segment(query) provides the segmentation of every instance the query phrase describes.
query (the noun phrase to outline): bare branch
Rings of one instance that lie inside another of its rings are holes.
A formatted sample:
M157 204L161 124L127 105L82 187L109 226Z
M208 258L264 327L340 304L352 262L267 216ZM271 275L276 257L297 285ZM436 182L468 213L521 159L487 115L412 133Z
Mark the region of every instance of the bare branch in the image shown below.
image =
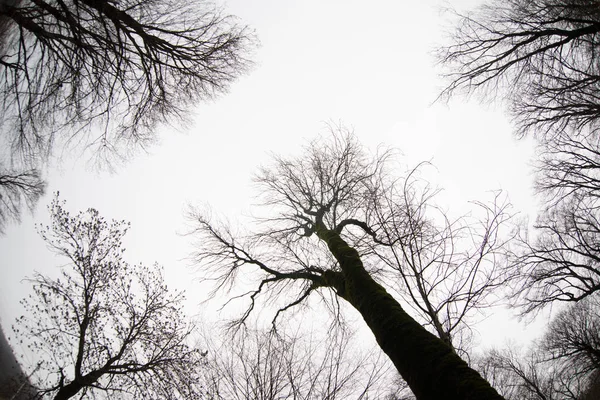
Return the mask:
M60 255L68 258L71 264L63 268L60 279L54 279L38 274L31 278L35 296L23 301L28 312L17 321L14 331L42 360L38 371L34 375L41 393L50 394L56 399L66 399L87 394L123 392L137 398L191 398L199 394L199 368L203 362L202 354L187 343L194 327L185 322L182 307L183 293L168 291L160 268L156 265L151 268L142 265L132 266L123 261L121 240L128 227L128 223L114 221L109 225L94 209L72 216L63 208L64 204L55 199L51 207L52 226L39 228L43 239Z
M598 105L598 89L600 82L600 70L597 61L597 52L600 35L600 14L594 2L573 0L565 1L548 0L532 1L518 0L500 1L492 0L471 15L459 15L460 23L454 34L453 44L441 50L438 55L439 60L451 69L446 75L449 83L442 96L450 95L458 89L464 89L468 92L490 93L491 97L500 89L508 100L520 134L537 133L541 136L550 136L567 128L577 131L595 130L600 109Z
M3 3L0 14L6 30L0 50L0 73L3 77L0 86L1 116L7 127L2 138L5 145L11 146L12 154L22 156L26 161L36 163L54 153L58 146L88 146L101 159L126 158L131 152L148 146L154 139L155 125L183 117L190 105L225 91L231 82L250 66L246 55L255 40L247 28L239 25L234 17L226 15L210 3L199 1L183 1L127 0L116 2L105 0L21 0Z
M32 169L18 172L9 170L4 170L0 163L0 233L4 232L6 225L11 221L19 221L22 209L24 204L31 211L40 197L44 194L46 185L42 179L38 170Z
M360 353L352 349L356 339L347 334L340 332L319 341L313 336L306 338L297 333L287 334L282 332L278 335L257 330L246 329L243 333L211 346L207 368L207 393L210 398L223 399L251 398L262 400L289 399L362 399L380 396L389 390L386 378L390 375L389 365L379 356L380 352L374 349L368 352Z
M217 289L231 288L241 272L254 279L255 291L243 291L251 302L241 320L247 319L259 294L277 302L274 321L285 311L308 300L312 292L327 293L335 299L328 307L337 318L341 311L336 299L342 298L359 312L384 350L417 397L434 399L454 393L456 398L498 398L497 393L460 359L446 343L430 333L408 315L400 305L374 277L386 276L381 270L389 266L374 257L374 252L408 240L421 244L432 239L431 248L443 247L445 243L431 234L429 221L415 217L412 211L424 212L426 205L412 197L412 192L397 190L407 180L390 178L391 152L387 150L369 157L352 135L341 128L333 128L333 138L324 142L310 142L302 157L290 159L275 157L272 169L264 168L256 178L267 214L259 217L257 233L236 235L201 215L195 216L199 247L194 256L205 279L215 280ZM493 253L501 243L495 230L506 220L503 207L493 210L483 238L467 262L473 262L476 270L483 269L479 260ZM483 295L474 284L464 283L458 289L473 290L472 297L456 297L456 301L473 306ZM414 258L427 258L429 249L423 248L414 253ZM398 217L396 229L404 231L398 235L390 234L393 219ZM466 275L466 282L475 281L474 272ZM461 385L465 381L482 383L475 385ZM423 291L428 296L434 286ZM400 210L389 205L401 204ZM320 299L332 301L325 294ZM443 266L455 267L448 261ZM464 264L455 268L460 271Z

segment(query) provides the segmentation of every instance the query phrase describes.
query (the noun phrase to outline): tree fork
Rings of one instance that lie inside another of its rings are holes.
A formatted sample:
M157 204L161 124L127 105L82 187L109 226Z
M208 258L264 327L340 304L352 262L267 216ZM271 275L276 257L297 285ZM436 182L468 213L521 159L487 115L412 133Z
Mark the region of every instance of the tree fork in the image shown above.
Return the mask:
M358 310L373 333L380 347L387 354L419 400L430 400L445 399L450 400L503 399L494 388L453 351L447 344L429 332L404 311L400 304L379 284L375 281L365 269L357 251L341 238L338 232L326 228L323 224L319 223L316 232L317 236L324 241L340 265L345 283L345 291L337 293Z

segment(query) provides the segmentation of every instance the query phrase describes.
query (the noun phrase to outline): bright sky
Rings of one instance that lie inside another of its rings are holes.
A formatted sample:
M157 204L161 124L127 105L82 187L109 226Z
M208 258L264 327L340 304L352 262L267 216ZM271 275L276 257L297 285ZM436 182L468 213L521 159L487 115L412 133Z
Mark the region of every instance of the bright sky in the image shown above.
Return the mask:
M189 313L196 313L202 294L186 259L191 250L191 239L178 234L187 231L183 213L188 204L205 204L234 220L255 201L251 180L259 165L268 163L270 154L297 154L301 145L318 135L326 133L326 123L331 121L353 127L361 142L373 150L380 143L401 149L409 166L429 159L437 166L436 183L444 189L442 205L454 211L469 209L468 201L491 199L490 190L505 189L517 211L529 212L533 208L529 159L532 154L530 144L513 140L510 123L499 108L485 107L472 100L457 98L448 105L433 103L442 86L431 52L445 37L441 8L449 5L464 10L478 3L473 0L402 2L395 0L353 1L280 0L230 0L224 7L255 30L262 44L255 54L256 65L253 70L234 84L229 93L208 104L199 105L194 114L194 122L181 133L165 128L160 131L161 142L146 154L141 154L114 174L94 171L81 159L66 159L48 174L48 193L40 202L33 216L25 214L20 225L12 224L0 240L0 315L6 329L21 311L19 300L29 293L27 283L21 281L35 271L51 274L62 261L49 252L34 230L34 223L48 221L46 207L57 190L73 213L91 207L97 208L103 217L130 220L132 227L126 238L126 257L129 262L159 263L165 266L168 281L175 287L188 290ZM505 337L522 335L522 327L502 314L502 318L492 318L479 328L483 337L481 344L501 344ZM529 335L537 333L530 328Z

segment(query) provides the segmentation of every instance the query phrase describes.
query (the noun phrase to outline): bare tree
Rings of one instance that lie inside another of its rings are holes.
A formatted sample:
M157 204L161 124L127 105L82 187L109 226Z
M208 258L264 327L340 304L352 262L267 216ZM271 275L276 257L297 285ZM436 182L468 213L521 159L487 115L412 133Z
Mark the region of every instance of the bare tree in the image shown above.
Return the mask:
M555 301L579 301L600 289L600 270L598 266L598 207L600 152L597 120L599 115L597 92L600 79L597 51L600 28L600 10L596 1L578 0L559 1L553 0L528 1L512 0L504 2L493 1L482 7L475 13L461 17L461 23L455 34L454 44L441 51L441 60L453 68L448 76L451 81L444 93L449 94L459 88L481 92L503 90L509 101L520 134L536 133L540 152L537 164L537 189L545 204L532 232L525 231L512 257L511 269L520 269L520 278L515 282L516 292L525 311L532 311Z
M209 350L206 370L207 374L206 394L209 399L233 400L238 399L272 400L279 399L360 399L379 398L390 389L387 380L390 365L386 365L378 349L370 352L370 355L362 354L352 348L356 343L347 332L339 331L326 339L318 340L314 337L304 338L298 333L290 335L275 334L270 332L245 329Z
M599 211L600 207L600 143L597 135L584 137L575 135L568 131L562 131L551 140L545 140L542 144L540 158L538 162L536 187L546 206L540 215L530 236L527 232L523 235L520 252L513 258L513 264L521 269L525 278L522 282L521 297L527 303L526 310L532 310L556 300L563 301L578 301L600 290L600 267L597 242L600 237Z
M564 385L565 381L561 379L538 351L531 351L523 356L513 349L490 350L482 357L476 360L475 365L486 379L508 400L518 400L522 399L531 400L578 399L574 393L570 393ZM556 390L561 390L561 394Z
M72 217L57 197L50 207L52 222L50 226L40 227L40 233L50 248L69 261L58 280L37 273L31 280L35 294L22 302L27 312L18 320L14 330L17 339L28 347L40 359L34 382L43 398L63 399L105 393L111 397L118 394L131 394L134 398L163 399L197 398L199 394L199 375L204 355L187 344L193 327L185 321L182 311L182 293L168 291L159 267L131 266L123 260L122 239L128 228L128 223L113 221L109 224L93 208Z
M583 200L595 203L600 196L600 137L594 135L586 137L574 134L568 130L556 134L552 140L543 141L539 147L539 157L536 167L537 171L536 186L538 193L542 195L548 208L559 206L562 202L579 201Z
M22 171L14 171L4 170L0 163L0 233L2 233L7 223L12 220L18 221L20 217L20 212L24 204L31 210L38 200L45 193L45 185L37 169L33 169Z
M503 92L508 99L520 133L536 132L545 137L568 128L580 133L597 129L597 120L600 113L597 94L600 84L600 66L597 55L600 37L600 10L595 0L511 0L505 1L491 0L474 13L462 16L453 38L453 44L440 51L440 61L452 68L446 77L451 81L443 93L447 95L461 88L471 91L496 92L497 88L508 89Z
M540 152L537 167L536 189L546 203L531 232L524 232L512 254L510 268L519 270L515 284L518 303L528 313L556 301L580 302L562 313L553 321L541 347L531 354L532 361L525 367L510 354L496 354L488 359L494 367L508 373L535 398L581 399L585 390L592 390L589 353L582 353L574 343L595 336L594 325L577 310L586 308L588 317L594 314L587 307L600 289L598 205L600 153L598 129L599 108L597 94L600 81L600 66L597 55L600 29L600 9L596 1L578 0L557 1L553 0L529 1L511 0L506 2L492 1L473 14L462 16L452 44L440 53L441 61L454 69L447 75L451 82L443 94L448 96L458 89L487 94L502 91L507 98L520 135L536 134ZM538 370L539 356L550 370ZM521 390L514 396L505 395L510 398L521 398L525 396Z
M533 348L522 356L513 348L489 351L481 358L477 359L475 364L486 378L508 399L537 399L541 400L564 399L580 400L592 395L597 388L597 381L600 370L600 341L599 330L600 316L597 296L591 296L564 309L550 322L544 335L540 341L534 343Z
M517 241L509 259L509 268L517 271L514 282L516 299L515 303L523 307L524 312L536 311L555 301L570 302L582 300L600 290L600 262L598 250L598 240L600 236L600 225L598 219L598 210L595 199L586 198L562 203L545 211L537 220L534 233L530 235L526 230Z
M245 55L252 38L244 27L238 26L234 17L225 15L211 3L200 1L168 0L119 1L99 0L68 1L48 0L3 1L0 13L8 28L0 54L0 72L4 78L0 84L0 98L3 105L1 119L12 123L1 133L5 142L12 146L13 152L37 159L49 155L56 145L83 145L112 155L143 147L154 139L154 125L182 115L189 105L223 91L248 65Z
M217 289L231 288L242 273L257 284L254 288L235 297L249 300L249 306L239 320L244 321L256 305L266 298L280 305L273 322L285 311L304 302L315 292L325 299L332 296L329 306L339 314L338 298L344 299L361 314L382 349L390 358L417 398L422 399L500 398L493 388L472 369L445 343L414 320L385 288L375 280L382 265L370 259L372 243L381 241L376 210L382 194L389 192L390 187L399 181L388 176L390 152L382 152L370 157L351 135L340 129L330 141L316 141L306 148L303 157L295 159L275 158L275 165L260 172L256 178L269 214L259 219L262 230L253 234L235 236L228 227L214 222L200 212L194 215L200 247L195 255L207 279L217 281Z
M588 378L594 373L600 373L600 296L594 295L572 305L558 314L551 322L541 344L544 351L564 370L570 375L582 376Z
M1 157L11 161L0 169L0 176L27 178L28 187L0 182L0 190L5 194L0 205L0 225L19 218L22 202L31 205L37 201L42 185L38 171L50 156L58 152L76 149L86 151L104 165L112 165L154 142L157 124L182 119L191 105L226 91L230 83L248 68L249 63L247 55L254 42L253 34L233 17L225 14L209 1L198 0L140 1L82 0L2 0L0 5L0 119L3 123L0 139Z
M391 273L385 281L399 282L398 290L406 304L411 306L424 324L431 327L433 332L447 344L464 356L468 356L468 342L470 330L468 320L476 310L490 306L492 293L509 278L505 271L500 271L498 256L504 253L503 249L510 236L504 236L503 227L507 226L511 216L508 212L509 205L501 197L501 193L496 193L492 205L479 202L473 203L483 212L481 219L466 215L451 220L447 214L433 203L437 191L430 188L428 184L412 178L418 172L415 168L400 187L400 193L394 193L397 188L393 185L391 192L381 196L375 208L377 215L379 229L377 242L387 244L373 247L380 261L386 265Z
M579 135L569 130L562 130L549 139L541 139L539 147L540 151L537 169L536 189L545 205L538 217L533 232L524 231L521 237L520 246L513 256L512 266L521 270L522 279L518 282L517 291L527 312L555 301L578 301L600 290L600 268L597 242L600 237L600 226L598 222L600 205L600 144L598 135Z

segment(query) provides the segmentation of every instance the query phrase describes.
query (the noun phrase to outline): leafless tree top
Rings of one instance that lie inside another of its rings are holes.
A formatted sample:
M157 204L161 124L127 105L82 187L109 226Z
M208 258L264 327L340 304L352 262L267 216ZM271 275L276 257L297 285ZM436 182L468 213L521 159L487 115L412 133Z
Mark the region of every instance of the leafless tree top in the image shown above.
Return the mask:
M542 341L542 346L552 359L557 361L562 369L570 374L588 376L592 373L600 371L600 296L594 295L572 305L558 314L549 325L547 332Z
M23 203L31 210L40 197L45 193L45 184L41 179L39 172L33 169L23 171L7 170L3 170L3 166L0 162L0 233L3 233L6 225L9 221L14 220L18 221L20 217L20 213Z
M49 226L40 226L40 234L50 248L69 262L61 270L60 278L56 279L37 273L29 281L33 287L34 295L22 301L26 311L18 320L14 329L16 337L34 353L39 364L29 368L41 398L65 399L88 396L130 396L151 399L190 399L199 397L200 389L199 373L204 359L203 354L189 343L194 326L186 321L183 311L183 293L168 290L159 266L130 265L123 260L122 239L130 225L123 221L108 222L93 209L74 215L63 209L64 204L55 199L50 209L52 219Z
M595 0L505 0L492 0L472 14L463 15L453 37L453 44L439 52L439 60L448 66L450 71L447 75L449 83L443 94L448 95L458 89L492 93L499 89L506 95L521 134L535 132L545 135L550 132L559 131L569 126L579 131L583 129L595 129L600 112L597 95L600 84L600 66L597 55L600 41L600 8Z
M450 218L432 202L437 192L418 179L418 168L410 171L404 176L398 170L393 150L381 148L372 155L345 128L333 127L331 138L320 138L310 143L298 158L275 157L272 166L260 170L255 179L262 199L256 226L250 234L239 234L200 213L194 214L201 237L200 250L196 255L204 268L205 277L217 281L217 289L231 289L239 278L238 273L243 265L256 267L262 280L257 290L246 293L252 304L242 319L247 317L257 299L270 292L276 299L283 290L295 287L299 290L297 300L281 309L286 309L300 303L339 272L339 266L329 250L317 237L316 232L324 227L342 236L346 242L359 252L369 273L403 298L407 308L413 309L420 322L428 326L450 346L462 347L460 331L466 328L466 322L475 309L489 306L490 295L506 278L500 272L498 256L507 239L504 229L511 218L508 205L498 193L492 204L476 203L483 216Z
M443 255L436 254L429 260L431 249L446 246L442 243L451 233L443 228L440 236L429 228L433 222L402 209L426 208L410 190L402 183L408 178L395 176L390 169L390 151L369 154L346 129L334 127L331 139L311 143L298 158L276 158L271 168L262 170L255 179L262 190L266 215L258 216L257 229L247 235L236 233L226 225L213 220L203 213L193 213L199 247L195 255L204 279L215 281L217 289L235 289L229 300L247 301L245 311L233 322L239 327L258 305L270 304L276 307L273 325L282 312L302 306L312 306L308 299L320 295L337 321L342 314L339 299L343 299L361 314L382 348L390 358L415 395L433 399L452 392L458 400L462 396L488 396L483 398L499 398L498 394L456 354L449 339L429 332L406 312L399 302L427 301L426 297L439 290L449 289L454 291L430 308L431 314L439 317L446 313L453 321L447 324L440 318L440 327L454 329L454 322L482 299L481 293L496 286L493 270L489 270L482 260L493 254L502 243L496 236L497 226L506 220L504 208L489 208L480 235L474 235L472 250L465 253L452 250L453 244L449 241ZM412 240L412 261L419 257L426 263L416 262L413 270L404 259L392 260L386 265L374 252L380 248L398 247L399 254L409 246ZM405 290L402 274L419 293L412 300L409 295L398 301L386 288L394 286L391 270L396 272L397 287ZM465 270L465 274L458 276L456 285L445 286L442 278L451 279L444 271ZM432 272L415 283L412 276L425 270ZM398 229L386 231L384 226L394 223ZM484 270L492 271L491 275L479 274ZM457 377L463 373L470 378ZM406 224L413 228L401 228ZM467 381L476 383L463 385Z
M232 17L223 13L211 3L199 0L137 1L81 0L22 0L2 3L0 17L5 30L0 50L0 100L2 104L1 117L5 123L0 138L12 151L30 161L44 159L59 145L86 145L102 156L127 156L129 152L153 141L155 125L183 116L191 104L226 90L231 81L242 73L249 64L246 54L253 41L251 34Z
M245 329L232 336L225 336L220 345L211 345L205 371L206 391L209 398L229 400L240 399L274 400L295 399L357 399L382 398L384 393L395 389L399 392L407 386L394 388L389 381L396 373L378 348L365 349L356 348L360 340L344 330L332 331L327 337L317 337L312 334L304 335L299 333L283 334L259 330ZM208 338L208 342L215 342L214 338Z
M338 268L332 254L316 239L315 230L322 225L345 234L353 244L368 252L364 245L365 235L372 238L377 236L369 224L374 216L369 205L377 199L377 193L386 162L390 154L387 150L371 158L353 136L343 129L334 128L335 132L330 141L315 141L306 146L303 156L293 159L275 157L272 168L263 168L257 175L255 180L262 194L262 204L266 214L258 219L257 229L245 235L236 235L227 225L212 221L208 215L193 211L192 217L198 224L197 232L200 236L200 249L195 256L203 264L205 277L218 282L216 289L231 288L237 280L239 268L245 265L257 267L264 276L257 290L247 293L253 303L241 319L246 318L254 307L254 303L260 295L269 292L275 297L283 290L299 284L301 292L297 300L284 307L282 311L300 303L321 286L323 276ZM353 235L348 232L353 228L358 228Z

